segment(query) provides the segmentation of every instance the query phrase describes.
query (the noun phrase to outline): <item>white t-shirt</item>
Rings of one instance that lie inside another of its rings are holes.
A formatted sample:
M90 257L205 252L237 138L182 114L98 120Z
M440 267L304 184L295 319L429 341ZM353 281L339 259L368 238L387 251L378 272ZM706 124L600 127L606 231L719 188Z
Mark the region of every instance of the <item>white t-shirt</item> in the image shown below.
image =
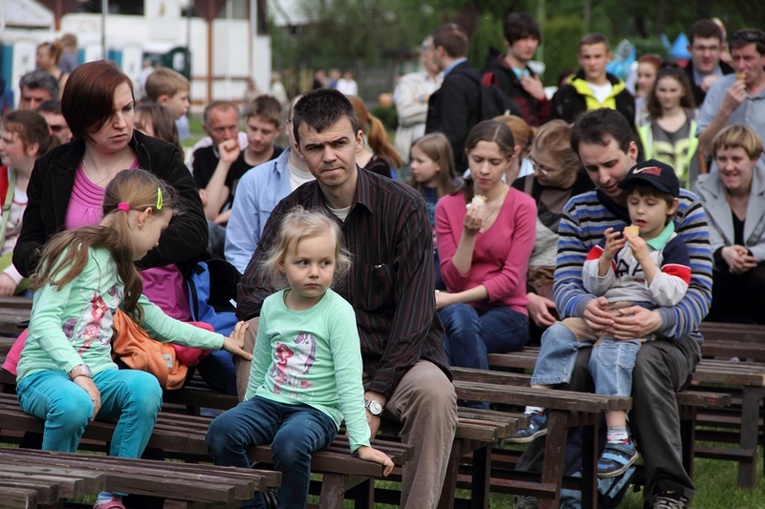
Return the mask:
M588 85L592 91L594 96L598 102L602 104L610 95L612 91L613 85L609 82L604 85L597 86L589 82L588 81Z

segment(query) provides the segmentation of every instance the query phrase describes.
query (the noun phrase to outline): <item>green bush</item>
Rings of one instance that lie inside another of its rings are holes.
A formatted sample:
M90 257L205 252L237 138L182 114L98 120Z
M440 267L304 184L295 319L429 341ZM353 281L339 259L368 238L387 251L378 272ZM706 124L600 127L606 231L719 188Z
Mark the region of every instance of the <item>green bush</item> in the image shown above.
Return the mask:
M380 119L388 131L395 131L398 124L397 112L394 104L390 106L376 106L369 112L374 116Z
M585 24L581 18L572 16L558 16L542 22L543 37L546 42L544 46L544 61L546 65L543 81L548 86L557 86L556 80L559 73L565 69L571 68L578 69L577 56L579 39L587 32Z

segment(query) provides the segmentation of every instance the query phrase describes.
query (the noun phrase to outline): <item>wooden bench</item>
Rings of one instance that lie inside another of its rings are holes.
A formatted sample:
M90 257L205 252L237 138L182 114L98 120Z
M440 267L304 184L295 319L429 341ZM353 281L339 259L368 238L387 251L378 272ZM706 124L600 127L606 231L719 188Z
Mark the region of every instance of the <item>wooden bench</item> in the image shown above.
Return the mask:
M488 483L488 472L490 468L490 453L492 445L512 435L521 427L527 425L527 418L521 414L459 408L457 428L450 456L449 465L439 505L439 509L451 509L454 505L458 471L463 458L470 457L474 465L471 475L471 499L474 507L488 507L489 498ZM164 403L183 406L189 414L197 413L201 407L227 409L235 405L239 400L234 396L227 395L211 390L199 377L195 377L182 389L165 393ZM394 440L400 430L400 424L386 420L383 424L381 436ZM378 499L387 502L398 503L398 494L382 491ZM393 477L400 480L400 471Z
M681 434L683 441L683 459L686 470L692 475L694 456L709 458L735 460L740 462L739 486L753 487L756 454L757 432L756 423L753 429L751 424L759 410L759 403L765 395L762 376L752 376L744 379L739 375L741 371L750 372L750 367L739 367L733 370L738 374L730 373L730 361L722 361L723 365L710 365L708 360L702 360L697 367L693 380L735 385L748 384L744 386L749 400L741 409L741 414L749 425L750 434L741 433L739 447L724 449L702 445L697 442L720 439L712 436L703 428L708 424L708 415L725 411L734 401L730 393L730 388L715 391L707 384L686 389L676 393L676 397L681 421ZM534 368L539 351L539 347L525 347L522 351L503 354L489 354L489 363L492 368L528 371ZM747 485L741 482L742 467L748 477Z
M368 486L365 497L372 491L374 478L382 478L382 466L361 459L350 453L347 438L339 434L330 449L314 453L312 461L312 472L322 474L323 480L319 508L341 508L342 504L336 493L340 486L344 487L343 493L349 489L366 482ZM163 451L166 457L192 461L210 461L204 440L211 418L179 413L161 412L147 447ZM0 401L0 436L18 439L18 433L42 433L44 424L42 420L24 413L13 394L1 393ZM104 444L110 441L114 428L114 422L93 421L86 427L82 447L89 441L93 442L98 450L105 450ZM400 466L412 457L413 447L394 442L374 439L373 445L391 456L395 464ZM252 458L259 461L270 458L270 447L260 446L249 451ZM166 463L168 472L174 472L179 463Z
M18 335L21 331L19 324L29 320L31 310L32 298L14 296L12 297L0 297L0 334L5 334Z
M540 507L558 507L564 476L565 451L570 427L583 427L583 450L591 452L583 454L583 476L580 486L582 493L582 507L597 507L597 480L595 468L598 457L597 440L600 414L609 410L629 410L631 403L630 398L577 393L555 390L533 389L527 386L527 382L513 383L515 375L495 374L486 371L455 368L453 372L455 377L454 385L459 398L516 406L537 405L548 409L548 432L545 444L545 454L541 473L538 477L527 473L508 474L507 478L490 480L510 492L538 497L540 501Z
M0 448L0 497L2 507L8 509L22 509L33 508L39 505L51 506L58 505L63 499L74 498L96 494L105 489L105 477L102 473L91 470L81 469L75 469L56 463L37 465L25 461L21 464L7 459L3 454L6 450L12 451L16 450Z
M222 508L237 507L254 494L279 485L282 476L277 472L206 465L111 457L107 456L75 454L14 448L0 448L0 467L5 474L0 474L0 480L9 472L26 472L30 477L65 476L69 473L84 480L77 489L60 489L56 495L58 500L96 493L104 490L132 494L156 496L184 502L191 508ZM43 501L38 497L37 504L52 503Z

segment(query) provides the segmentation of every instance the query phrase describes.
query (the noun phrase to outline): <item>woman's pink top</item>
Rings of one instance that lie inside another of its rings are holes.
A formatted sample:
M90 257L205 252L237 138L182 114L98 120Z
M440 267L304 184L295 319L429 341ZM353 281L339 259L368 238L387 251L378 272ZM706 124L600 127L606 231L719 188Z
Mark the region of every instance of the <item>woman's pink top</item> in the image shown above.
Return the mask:
M448 291L455 293L464 291L482 284L486 287L489 296L488 301L470 302L471 306L481 309L498 306L506 306L527 315L526 278L529 259L535 242L536 204L530 196L511 187L494 223L487 231L477 234L470 270L463 277L452 261L463 232L463 224L466 213L466 204L463 192L443 197L436 206L435 218L441 273Z
M159 267L155 267L141 271L144 285L143 293L150 301L158 306L168 315L181 321L191 321L191 314L182 273L175 264ZM66 229L99 224L103 216L103 210L102 206L105 189L92 183L85 174L81 164L76 169L75 179L65 219L65 225ZM129 169L134 169L138 167L137 157Z

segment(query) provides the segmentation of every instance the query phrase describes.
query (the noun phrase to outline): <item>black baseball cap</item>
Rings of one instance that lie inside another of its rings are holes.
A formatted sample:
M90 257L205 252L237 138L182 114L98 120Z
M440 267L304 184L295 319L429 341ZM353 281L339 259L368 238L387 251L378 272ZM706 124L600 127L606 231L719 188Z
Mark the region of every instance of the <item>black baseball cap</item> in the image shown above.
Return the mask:
M624 178L619 182L618 187L622 189L627 189L639 181L647 183L661 191L668 193L675 197L679 197L680 185L679 180L675 172L674 168L667 164L654 159L650 159L632 167Z

